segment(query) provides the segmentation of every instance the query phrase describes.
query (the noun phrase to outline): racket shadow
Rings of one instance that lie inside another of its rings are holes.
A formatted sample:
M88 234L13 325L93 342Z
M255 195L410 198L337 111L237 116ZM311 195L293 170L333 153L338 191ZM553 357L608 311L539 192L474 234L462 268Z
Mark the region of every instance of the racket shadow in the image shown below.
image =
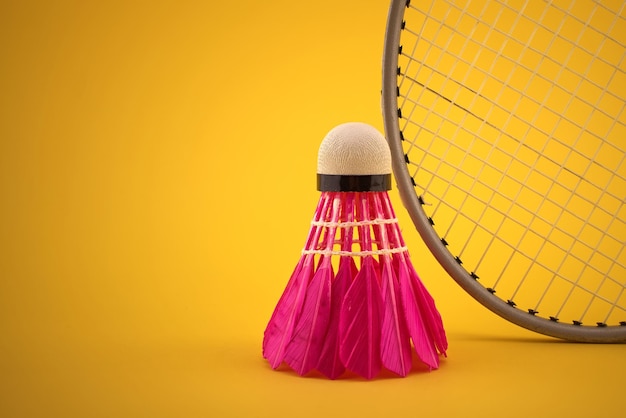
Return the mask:
M457 333L450 336L451 341L468 342L480 342L503 343L513 343L536 344L582 344L579 342L539 335L535 336L531 335L527 336L508 336L489 334L464 333L460 334Z

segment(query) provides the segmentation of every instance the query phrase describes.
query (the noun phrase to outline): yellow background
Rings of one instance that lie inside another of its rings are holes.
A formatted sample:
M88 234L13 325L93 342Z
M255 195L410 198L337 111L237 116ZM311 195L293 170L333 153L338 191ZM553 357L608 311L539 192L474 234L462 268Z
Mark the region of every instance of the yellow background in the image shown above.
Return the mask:
M415 233L394 190L391 194L416 266L443 315L450 341L449 356L438 371L414 373L403 379L386 376L378 380L301 378L286 370L272 371L261 356L262 332L298 258L319 195L315 188L316 149L326 132L339 123L358 119L382 129L380 109L380 71L387 1L250 2L178 1L2 1L0 5L0 410L1 417L137 417L429 416L622 416L626 365L624 346L570 344L539 336L506 323L479 306L446 276Z

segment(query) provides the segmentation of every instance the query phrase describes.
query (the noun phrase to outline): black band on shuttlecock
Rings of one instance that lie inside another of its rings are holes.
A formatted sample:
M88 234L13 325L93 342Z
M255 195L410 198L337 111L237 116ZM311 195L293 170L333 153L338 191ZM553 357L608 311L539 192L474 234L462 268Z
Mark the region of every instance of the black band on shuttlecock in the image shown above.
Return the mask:
M339 175L317 174L317 190L325 192L327 191L346 192L365 192L386 191L391 189L391 174L375 175Z

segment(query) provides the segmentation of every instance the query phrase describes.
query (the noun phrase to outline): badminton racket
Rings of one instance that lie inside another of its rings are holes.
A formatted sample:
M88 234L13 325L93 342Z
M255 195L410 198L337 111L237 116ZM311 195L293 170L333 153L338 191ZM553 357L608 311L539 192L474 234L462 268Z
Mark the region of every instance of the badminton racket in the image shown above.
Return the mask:
M389 10L384 48L382 99L385 133L392 152L393 169L401 198L423 240L448 274L469 294L499 316L532 331L568 340L590 342L626 342L626 104L626 3L621 1L422 1L392 0Z

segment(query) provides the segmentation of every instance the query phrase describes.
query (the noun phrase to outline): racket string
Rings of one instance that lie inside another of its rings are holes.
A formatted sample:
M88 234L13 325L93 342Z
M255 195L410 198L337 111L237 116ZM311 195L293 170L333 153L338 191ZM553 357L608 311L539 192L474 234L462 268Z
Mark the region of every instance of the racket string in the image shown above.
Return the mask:
M532 119L526 122L520 118L519 121L527 124L527 130L531 131L536 130L542 134L544 141L542 146L537 154L541 156L557 167L556 177L561 176L563 171L567 171L579 178L572 188L572 192L567 199L565 205L551 200L550 195L556 183L551 183L547 190L530 190L543 198L537 206L542 207L548 202L552 204L560 205L564 206L557 216L556 220L551 221L541 217L538 211L531 214L531 221L538 219L539 219L549 224L552 223L553 229L557 228L564 214L578 218L582 221L584 225L589 225L592 212L588 213L582 220L578 215L575 209L568 210L567 206L575 199L587 200L596 206L605 194L615 198L619 198L614 192L608 189L608 182L604 187L600 194L595 200L591 200L583 195L578 195L573 191L579 188L584 176L588 173L592 164L597 164L596 159L600 151L600 147L596 148L594 155L587 159L587 167L581 174L577 174L573 171L569 170L566 163L571 159L575 151L571 148L582 142L584 134L589 134L597 138L596 133L588 129L592 117L590 114L583 123L567 120L580 128L578 136L573 140L573 144L562 143L555 135L558 125L554 125L550 132L542 131L535 126L541 114L542 110L550 108L547 105L548 95L546 95L541 102L537 103L539 111L534 114ZM417 132L427 131L434 138L440 139L444 136L440 130L442 126L441 124L437 130L431 130L419 126L418 123L413 122L415 111L423 100L423 95L427 93L433 93L437 95L442 99L458 107L462 110L466 112L464 118L470 117L474 117L480 120L482 125L489 124L489 120L494 109L498 106L498 100L504 93L504 89L501 87L496 96L496 103L492 103L492 107L487 110L482 117L461 105L456 103L456 97L445 97L433 89L425 86L431 83L436 72L435 68L441 62L441 58L431 66L427 68L432 71L426 80L426 84L418 81L419 72L415 77L411 77L407 74L403 74L400 80L399 87L400 90L407 90L408 94L400 97L401 105L405 118L403 118L404 130L414 123L417 127ZM544 298L555 278L558 277L572 283L577 286L584 272L582 270L575 280L567 279L558 273L569 256L589 264L589 260L583 260L577 255L572 253L574 246L582 237L578 234L574 234L567 229L561 229L558 231L567 236L573 238L568 248L559 248L565 251L563 258L548 285L544 290L540 297L540 302ZM524 210L528 210L516 203L525 188L519 187L513 199L506 198L511 201L509 211L501 213L503 220L497 228L490 241L484 254L479 260L477 267L483 262L483 258L488 251L495 242L500 242L499 233L503 232L504 220L512 218L510 210L515 207L519 207ZM417 177L424 170L423 166L428 156L428 149L431 145L420 146L417 139L411 139L406 142L408 148L406 151L407 157L414 149L422 152L422 157L415 162L411 160L411 164L415 166L411 177ZM595 52L592 59L583 73L579 74L579 79L573 95L567 103L564 109L564 113L572 113L575 111L574 100L574 96L578 96L583 86L583 77L589 73L593 60L600 59L599 55L600 47L598 47ZM487 157L484 165L479 169L479 174L488 167L501 173L501 177L498 181L495 190L499 189L512 168L514 162L526 165L525 161L511 159L505 169L501 171L497 168L491 166ZM547 147L552 140L567 148L566 154L561 162L546 156ZM431 178L423 189L425 193L431 193L430 188L437 179L437 173L445 163L445 158L454 144L449 142L443 154L444 156L439 162L435 169L430 171ZM441 205L445 205L444 200L445 196L450 192L453 183L459 173L467 175L469 174L459 170L453 175L452 180L439 196L440 202L434 207L432 217L436 218L438 210L443 210ZM500 212L492 207L494 202L494 197L498 195L503 196L494 191L489 200L483 201L484 207L482 212L479 216L480 219L487 215L487 211L493 211ZM449 117L450 107L448 107L445 113L438 114L434 106L426 109L425 114L427 118L435 115L444 120ZM515 111L522 105L519 101L515 103L513 108L505 109L509 115L504 124L505 129L514 119ZM448 236L451 232L455 224L461 215L457 212L446 231L441 235L444 240L448 241ZM548 58L544 57L537 66L533 69L529 81L525 84L528 89L533 79L543 77L537 72L543 60ZM609 81L603 87L598 99L589 105L596 107L603 96L610 94L608 91ZM622 288L615 300L599 297L601 299L612 304L611 311L615 309L623 291L623 283ZM533 164L527 169L526 178L537 171L539 158L536 158ZM410 69L412 64L420 65L419 60L411 56L407 56L408 62L405 68ZM519 223L522 228L525 228L520 239L523 239L531 230L530 226L532 222L528 222L526 225ZM487 184L483 183L479 176L475 176L470 192L479 184L491 187ZM604 272L593 266L591 268L604 275L605 278L598 284L598 289L602 287L607 277L608 272ZM415 85L422 89L419 95L414 99L409 96L412 92ZM498 277L498 281L508 268L515 253L512 253L504 268ZM542 265L536 256L531 258L531 266L528 267L527 274L534 264ZM501 135L509 135L505 132L500 134L497 138L493 148L488 154L488 158L499 143ZM533 33L526 42L526 50L532 51L533 49L530 44L535 34ZM466 250L470 245L471 237L461 248L460 256L462 256ZM443 84L452 82L457 83L456 81L452 80L450 74L441 74L445 77ZM466 204L470 196L469 192L460 202L458 206L460 208ZM484 79L477 92L478 96L484 98L481 94L486 82ZM600 241L592 248L591 256L601 250L599 249ZM473 236L475 232L481 228L479 224L476 224L472 227L470 236ZM517 147L513 153L516 155L520 147L527 146L517 139ZM575 286L572 286L563 305L559 308L558 313L562 310ZM476 57L470 66L472 71L477 71L484 72L475 67ZM541 253L547 242L547 240L540 244L537 254ZM505 245L510 246L512 250L516 250L516 246L506 241L502 241ZM584 316L593 302L593 297L588 304L582 316ZM548 47L552 47L557 38L555 34L551 40ZM504 84L510 83L513 73L510 73L507 79L504 80ZM526 88L518 93L527 96L530 94ZM517 294L523 283L522 280L518 285L513 295ZM622 123L614 118L611 126L615 126ZM562 66L556 77L560 77L564 70L565 66ZM415 54L418 42L415 42L411 55ZM406 104L411 104L412 106L409 112L405 112ZM617 218L617 212L613 212L611 223ZM617 259L613 262L623 268L623 264ZM617 172L616 176L623 181L624 177ZM420 41L423 41L418 32L413 32L416 37L420 37ZM497 52L501 55L504 47L504 44ZM559 25L559 29L565 24L563 19ZM428 46L427 52L432 50L433 44ZM490 69L494 69L495 63L495 59L491 65ZM469 72L466 77L460 81L465 82L469 76ZM574 51L570 51L569 55L567 59L569 60ZM613 21L613 27L618 20L616 17ZM623 157L618 166L623 166ZM556 88L556 83L553 83L551 89ZM460 124L457 128L457 132L462 129ZM406 32L412 33L410 29L405 28ZM590 18L585 24L588 27ZM528 145L529 149L533 149L532 145ZM451 209L455 209L452 205L448 205ZM514 176L513 181L519 181ZM499 127L492 125L493 129ZM449 38L446 45L450 43ZM609 278L614 281L619 284L616 280ZM447 182L448 179L441 179ZM489 30L494 30L494 26ZM462 159L462 164L466 161ZM457 98L460 93L457 92ZM485 139L479 138L474 140ZM466 44L470 41L466 40Z
M550 79L541 75L538 70L544 60L553 60L549 57L543 56L540 59L539 64L533 67L525 65L523 62L518 65L530 73L529 80L525 85L529 86L531 81L535 78L541 78L550 83ZM582 31L574 41L568 41L568 45L571 47L563 65L559 65L560 69L555 78L559 78L567 66L566 64L577 49L585 51L585 49L579 46L578 43L583 35ZM578 85L576 88L576 94L580 89L580 85L584 80L594 59L601 59L598 55L598 49L591 54L587 52L586 53L590 54L592 59L590 59L585 72L577 73ZM489 70L483 70L474 65L478 57L476 54L473 62L464 61L462 57L458 60L468 65L471 70L481 72L485 79L496 78L491 75ZM533 39L531 35L524 45L523 50L538 55L543 52L532 47L531 43ZM425 42L429 44L429 46L424 53L430 53L432 47L435 43L421 37L419 31L415 31L411 32L409 28L404 29L408 31L416 38L427 41ZM502 56L502 51L506 45L504 41L498 50L492 49L488 46L483 46L483 48L489 50L494 53L497 57ZM420 63L420 60L413 57L415 53L418 43L415 42L412 52L409 54L403 54L412 61ZM502 35L510 37L512 34L495 29L495 25L492 25L489 30L496 31ZM509 72L506 79L502 80L497 80L507 85L513 76L513 72ZM422 65L435 73L437 73L436 66L428 66L428 64L422 62ZM513 88L518 94L528 96L528 92L523 89L517 89ZM467 72L464 79L459 80L459 84L463 87L466 83L469 72ZM508 114L515 114L514 109L507 108L503 108ZM411 82L420 84L423 88L425 84L409 77ZM440 71L439 75L448 79L450 78L449 74L441 73ZM473 94L480 95L480 90L476 91L469 89ZM557 37L555 34L549 44L549 48ZM604 86L596 85L596 87L599 87L606 91L607 82ZM470 36L467 36L465 42L464 47L467 46ZM596 106L595 102L585 103L590 106ZM441 21L436 22L442 26L445 26L445 22ZM491 69L498 60L492 60ZM496 99L493 104L497 107L499 106L498 102ZM443 45L443 49L446 50L446 45ZM587 27L589 22L584 22ZM552 83L553 88L557 83ZM415 10L420 10L415 7L412 8ZM543 95L545 99L549 95ZM446 100L452 100L454 99L446 98ZM542 103L538 102L536 103L542 105ZM474 17L474 19L478 19L478 17ZM534 31L538 30L534 27ZM534 101L532 97L530 101ZM465 111L469 111L468 109L464 109ZM448 38L448 45L450 41ZM519 102L515 104L518 106ZM564 24L562 21L561 26ZM433 19L430 16L429 19ZM523 57L523 52L521 57Z

